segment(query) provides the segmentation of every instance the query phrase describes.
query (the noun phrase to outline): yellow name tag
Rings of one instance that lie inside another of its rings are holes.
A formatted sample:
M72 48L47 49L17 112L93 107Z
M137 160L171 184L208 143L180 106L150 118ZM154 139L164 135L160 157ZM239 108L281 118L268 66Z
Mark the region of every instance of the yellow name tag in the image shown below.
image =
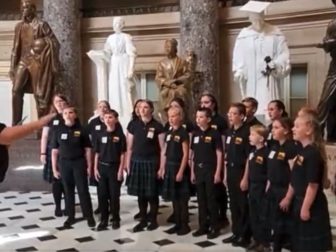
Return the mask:
M239 137L236 137L235 140L235 144L241 144L243 141L243 139Z
M204 141L206 142L204 143L210 143L212 139L212 137L210 136L206 136Z
M263 163L264 160L262 156L257 156L256 159L256 163L260 164L264 164Z
M176 135L174 137L174 141L179 142L180 140L180 136Z
M284 152L279 152L277 156L277 159L282 160L284 160L286 155Z
M211 127L212 128L216 130L217 130L218 126L217 128L217 125L212 124Z
M74 137L78 137L82 134L81 133L80 131L74 131Z
M297 155L295 158L295 163L300 166L302 166L304 159L304 157L300 155Z

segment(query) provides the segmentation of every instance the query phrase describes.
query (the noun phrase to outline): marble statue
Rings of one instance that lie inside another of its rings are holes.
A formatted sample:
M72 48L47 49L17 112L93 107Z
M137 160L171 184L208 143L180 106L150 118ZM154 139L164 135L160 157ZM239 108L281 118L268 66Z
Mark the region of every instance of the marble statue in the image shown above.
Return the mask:
M317 108L318 113L321 124L327 131L327 136L326 134L327 141L336 142L336 17L328 25L325 37L323 39L322 43L318 44L318 48L324 48L325 52L330 54L331 60L329 68L326 79L324 83L322 92ZM331 1L336 5L336 0Z
M279 86L283 80L283 78L289 74L290 70L289 50L283 33L276 27L265 22L264 17L264 10L271 3L254 1L250 1L240 9L247 12L251 25L241 30L236 40L233 55L233 69L234 81L239 84L242 98L249 97L253 97L258 100L259 106L256 114L265 118L268 103L272 100L280 98L279 90Z
M112 109L114 109L118 112L120 117L126 117L130 118L133 110L134 94L135 90L134 67L136 56L136 49L133 44L131 35L122 32L125 22L122 17L115 17L113 20L113 27L114 33L107 38L104 48L105 55L109 62L108 89L108 100Z
M24 93L33 93L36 101L38 117L46 115L49 111L54 90L54 80L59 68L59 43L56 38L48 23L41 20L36 16L36 5L30 0L22 0L21 6L23 16L22 21L18 22L15 28L14 42L11 57L11 62L9 76L13 83L12 94L12 108L13 112L12 119L13 126L22 120L23 102Z
M168 107L172 99L176 97L182 98L187 105L190 98L190 78L191 74L190 71L194 66L189 63L185 60L177 56L177 49L178 43L176 39L168 39L165 41L164 48L166 53L166 57L160 61L157 67L156 75L155 79L158 85L159 91L159 113L165 122L165 111ZM195 62L191 62L192 64Z

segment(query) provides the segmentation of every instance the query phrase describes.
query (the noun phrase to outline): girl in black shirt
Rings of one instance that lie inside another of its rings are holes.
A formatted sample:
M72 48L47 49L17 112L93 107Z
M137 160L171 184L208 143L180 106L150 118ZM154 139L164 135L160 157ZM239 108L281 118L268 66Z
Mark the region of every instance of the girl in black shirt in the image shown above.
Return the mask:
M157 219L159 199L158 182L158 174L161 151L163 150L164 140L163 126L159 122L154 119L152 114L154 109L153 103L149 100L145 100L140 103L139 113L140 111L140 119L134 121L132 127L129 126L127 138L127 162L128 184L128 193L131 195L138 196L140 205L140 223L136 225L133 229L134 232L142 231L147 227L147 230L155 230L158 226ZM147 226L147 208L148 202L150 205L150 224Z
M159 166L165 170L160 170L160 175L164 180L162 196L164 199L172 201L173 205L175 222L176 225L166 231L169 234L177 233L179 235L184 235L190 232L190 228L188 224L188 203L190 192L189 180L190 175L187 164L189 155L189 136L187 130L182 126L183 114L182 110L177 108L170 108L168 111L168 119L171 129L166 132L165 141L165 154L161 160L161 166Z
M279 119L283 117L288 117L288 113L286 112L284 103L282 101L278 100L271 100L273 101L269 102L267 110L268 110L268 115L269 119L273 122L274 120ZM268 146L272 146L274 144L274 140L272 134L272 123L268 125L269 133L267 141Z
M322 188L329 186L328 181L327 174L326 155L318 119L312 113L307 113L295 119L295 125L293 129L294 139L302 144L302 148L299 152L295 159L291 179L291 184L293 195L292 201L294 218L293 241L293 251L327 251L332 249L332 239L329 214L327 200ZM287 203L289 203L291 197L287 197Z
M40 158L41 162L44 166L43 167L43 179L47 182L52 184L52 192L54 200L55 206L55 210L54 212L55 216L60 217L64 214L61 208L61 203L62 195L64 195L64 189L61 180L54 177L52 172L51 155L51 144L53 135L59 126L65 124L62 116L62 112L65 107L68 103L66 97L60 94L56 94L53 98L53 110L58 114L44 127L43 127L41 139L41 143L40 147L41 149Z

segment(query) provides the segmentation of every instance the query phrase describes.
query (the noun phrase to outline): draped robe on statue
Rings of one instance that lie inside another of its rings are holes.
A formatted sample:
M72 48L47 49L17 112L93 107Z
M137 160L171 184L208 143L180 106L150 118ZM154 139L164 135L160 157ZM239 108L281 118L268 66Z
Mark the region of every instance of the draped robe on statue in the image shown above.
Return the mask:
M136 58L136 49L132 42L132 38L129 34L123 33L114 33L108 37L104 47L104 51L108 56L110 60L108 88L108 99L112 109L116 110L119 113L120 117L127 117L126 121L129 119L133 110L133 100L132 93L135 85L134 80L129 80L127 76L129 72L130 64L130 57Z
M245 81L241 84L246 97L253 97L257 99L260 104L256 113L258 115L264 115L266 112L268 103L272 100L276 99L280 99L279 86L285 76L289 73L290 69L289 52L285 37L278 28L269 24L266 24L262 32L258 32L249 27L242 29L237 38L236 41L233 54L233 73L242 73ZM266 64L264 60L266 56L271 56L275 68L271 73L269 79L262 73L266 68Z

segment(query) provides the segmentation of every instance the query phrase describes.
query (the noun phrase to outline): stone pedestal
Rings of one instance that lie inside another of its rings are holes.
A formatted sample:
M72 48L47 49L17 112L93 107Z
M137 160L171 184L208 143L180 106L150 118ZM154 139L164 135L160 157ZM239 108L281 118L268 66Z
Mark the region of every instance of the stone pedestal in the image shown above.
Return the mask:
M43 0L44 9L43 19L48 22L60 43L60 62L61 66L60 81L60 86L61 92L64 92L78 107L82 106L82 92L81 69L81 45L80 22L80 0Z
M180 26L181 32L180 30L181 37L180 41L181 55L186 55L186 50L193 50L197 57L197 70L202 74L202 82L200 83L199 92L208 91L218 96L219 91L218 87L219 73L218 71L219 67L219 41L218 33L219 35L218 20L218 0L180 0L180 11L181 17Z

